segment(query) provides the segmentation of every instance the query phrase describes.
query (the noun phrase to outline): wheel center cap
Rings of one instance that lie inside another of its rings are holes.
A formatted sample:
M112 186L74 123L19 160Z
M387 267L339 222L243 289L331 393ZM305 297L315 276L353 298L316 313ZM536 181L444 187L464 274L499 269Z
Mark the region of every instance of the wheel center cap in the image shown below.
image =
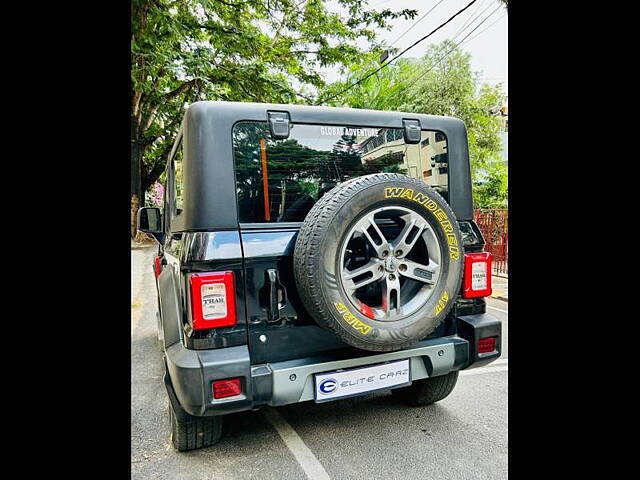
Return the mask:
M398 264L397 260L392 257L390 257L385 260L385 268L388 272L392 272L396 271Z

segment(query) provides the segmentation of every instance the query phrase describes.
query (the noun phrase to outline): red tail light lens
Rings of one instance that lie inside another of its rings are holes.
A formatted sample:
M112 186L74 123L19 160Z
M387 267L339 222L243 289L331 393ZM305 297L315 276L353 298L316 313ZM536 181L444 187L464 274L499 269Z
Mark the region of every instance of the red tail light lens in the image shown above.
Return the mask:
M213 393L214 399L225 398L240 395L242 391L240 378L231 379L218 381L213 382Z
M190 279L192 318L192 326L194 330L200 330L213 328L233 326L237 323L235 303L234 274L230 271L197 274L191 274Z
M157 255L154 259L154 269L155 275L157 278L160 274L162 270L161 261L159 257Z
M462 298L468 298L485 297L491 295L492 291L491 276L491 271L492 255L486 251L479 253L469 253L465 254L464 276Z
M489 353L494 351L496 346L496 337L488 337L486 338L482 338L479 340L478 347L478 353Z

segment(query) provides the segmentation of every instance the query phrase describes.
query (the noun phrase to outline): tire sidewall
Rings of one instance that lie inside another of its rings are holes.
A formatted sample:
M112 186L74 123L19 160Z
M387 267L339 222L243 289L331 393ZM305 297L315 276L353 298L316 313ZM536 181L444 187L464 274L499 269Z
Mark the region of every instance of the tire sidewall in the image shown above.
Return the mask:
M400 179L386 180L364 188L356 193L338 210L326 229L321 245L319 272L325 279L320 282L322 294L333 321L339 328L356 341L383 347L391 345L400 346L417 341L436 329L452 306L460 289L463 265L463 250L457 222L453 213L442 197L424 183L413 181L407 176L406 180ZM412 314L398 321L385 322L372 319L364 315L352 304L342 285L340 274L341 249L353 225L365 214L377 208L396 206L412 209L427 220L440 244L440 274L433 293L425 304Z

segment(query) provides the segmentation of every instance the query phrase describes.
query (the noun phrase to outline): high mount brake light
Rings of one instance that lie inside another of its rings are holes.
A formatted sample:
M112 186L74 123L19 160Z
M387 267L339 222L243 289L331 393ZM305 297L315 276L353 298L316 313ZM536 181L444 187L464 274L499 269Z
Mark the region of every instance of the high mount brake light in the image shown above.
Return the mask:
M492 294L491 271L492 255L486 251L479 253L469 253L465 254L464 276L462 298L468 298L485 297Z
M199 330L237 325L235 306L234 274L230 271L195 274L190 275L190 281L192 316L192 326L194 330Z

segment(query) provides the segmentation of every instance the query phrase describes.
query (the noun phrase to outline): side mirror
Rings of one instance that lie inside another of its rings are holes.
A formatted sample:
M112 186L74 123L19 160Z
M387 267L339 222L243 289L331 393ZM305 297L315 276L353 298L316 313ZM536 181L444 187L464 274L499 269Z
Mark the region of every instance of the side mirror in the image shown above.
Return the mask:
M142 232L150 234L161 244L163 243L164 233L162 229L162 217L160 209L156 207L143 207L138 210L137 217L137 229Z
M137 226L138 230L148 234L158 233L162 233L162 226L160 209L156 207L143 207L138 210L137 219Z

